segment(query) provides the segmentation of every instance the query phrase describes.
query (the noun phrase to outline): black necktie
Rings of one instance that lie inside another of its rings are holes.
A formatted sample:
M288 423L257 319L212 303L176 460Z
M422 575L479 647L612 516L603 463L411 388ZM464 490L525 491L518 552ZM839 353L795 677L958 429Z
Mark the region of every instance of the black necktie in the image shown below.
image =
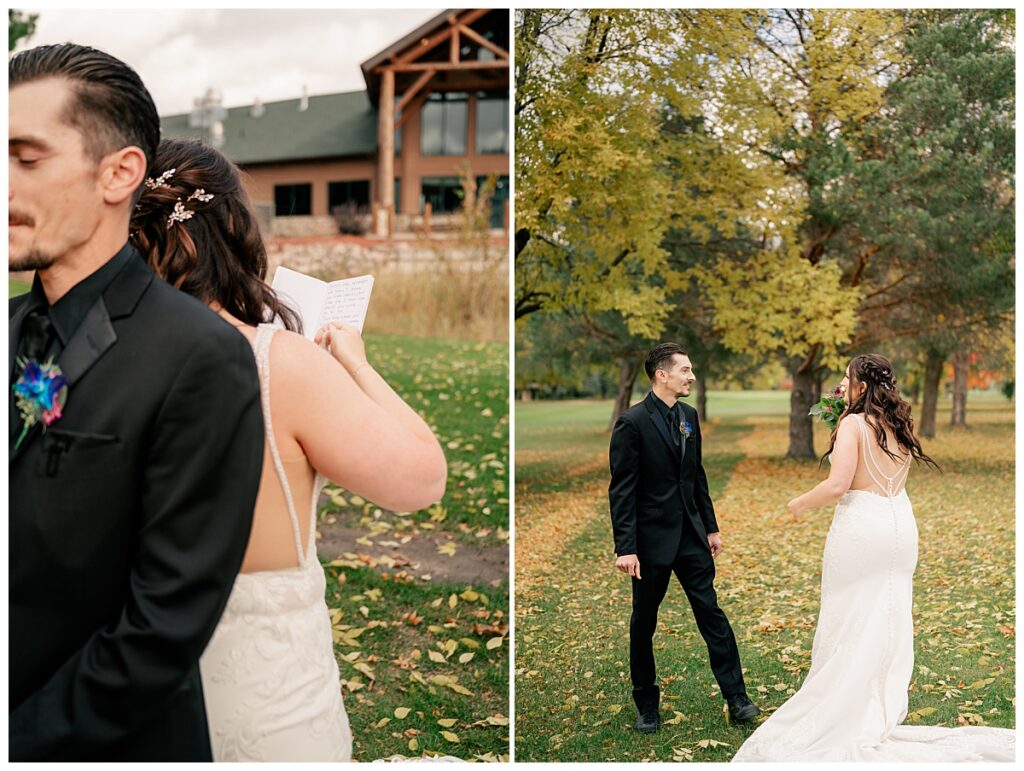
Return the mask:
M53 324L48 313L41 309L29 314L23 321L21 339L19 347L18 356L27 360L34 359L41 364L45 363L43 357L50 345L53 331Z
M681 446L680 433L680 421L678 403L668 410L667 417L670 435L674 444L677 448Z

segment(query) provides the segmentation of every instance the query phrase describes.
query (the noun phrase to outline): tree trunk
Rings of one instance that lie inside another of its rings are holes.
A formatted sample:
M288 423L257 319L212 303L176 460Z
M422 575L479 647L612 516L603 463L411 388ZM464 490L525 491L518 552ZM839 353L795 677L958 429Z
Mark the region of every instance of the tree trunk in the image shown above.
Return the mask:
M707 422L707 407L706 403L707 397L707 378L703 367L698 370L696 377L696 407L698 414L698 418L702 424Z
M827 370L821 369L814 375L810 401L811 405L816 404L821 398L824 384L824 380Z
M813 403L814 377L813 370L809 367L801 371L802 359L797 359L790 362L790 372L792 379L791 406L789 429L789 447L787 458L804 459L812 459L816 457L813 442L813 427L809 411Z
M640 367L638 362L631 358L619 359L619 377L618 390L608 428L609 432L613 428L620 415L629 408L631 396Z
M919 378L915 378L914 385L909 389L910 400L913 406L919 406L921 397L921 383Z
M935 437L936 431L936 414L939 391L945 363L945 355L933 351L928 351L925 362L924 374L922 411L918 428L919 434L923 437L931 439Z
M968 390L969 356L967 351L959 349L952 354L953 378L952 411L950 424L955 427L966 427L966 413Z

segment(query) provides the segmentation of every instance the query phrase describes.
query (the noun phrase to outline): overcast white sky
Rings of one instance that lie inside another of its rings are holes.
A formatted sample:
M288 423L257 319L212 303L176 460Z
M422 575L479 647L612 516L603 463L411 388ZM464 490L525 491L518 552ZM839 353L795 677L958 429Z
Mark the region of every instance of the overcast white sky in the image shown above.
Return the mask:
M20 48L69 41L99 48L125 61L137 71L149 89L161 116L190 111L194 97L201 96L209 87L220 88L225 108L249 104L257 97L267 102L300 97L304 85L310 95L365 89L359 64L444 10L222 10L58 10L18 4L19 9L40 15L35 35Z

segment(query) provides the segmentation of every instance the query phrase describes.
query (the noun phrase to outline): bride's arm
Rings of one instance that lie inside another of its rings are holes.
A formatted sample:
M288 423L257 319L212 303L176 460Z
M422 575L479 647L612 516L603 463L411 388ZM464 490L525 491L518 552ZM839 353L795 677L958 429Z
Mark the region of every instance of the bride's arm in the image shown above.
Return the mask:
M831 469L828 477L811 490L790 501L787 507L793 514L798 514L807 509L829 505L836 502L851 486L856 470L858 458L858 428L855 417L847 416L840 423L831 457Z
M398 396L382 378L365 365L355 374L365 386L360 387L346 368L325 351L296 334L281 332L276 336L283 343L274 363L277 374L287 373L284 392L273 397L311 465L331 481L385 508L400 511L415 511L440 500L446 487L447 464L438 440L423 419Z
M429 445L438 444L434 434L418 413L406 403L401 398L367 360L364 343L361 335L356 328L346 324L335 323L319 330L313 342L319 345L324 335L328 336L327 350L343 366L363 392L372 400L402 422L405 427Z

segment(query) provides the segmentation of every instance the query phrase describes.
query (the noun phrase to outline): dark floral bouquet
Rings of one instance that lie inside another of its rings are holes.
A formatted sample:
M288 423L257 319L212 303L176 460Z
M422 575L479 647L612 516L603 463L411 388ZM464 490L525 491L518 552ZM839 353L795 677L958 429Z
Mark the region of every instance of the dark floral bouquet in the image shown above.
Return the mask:
M817 403L810 408L809 415L821 419L832 431L837 427L840 417L846 408L845 389L841 384L831 394L823 395Z

